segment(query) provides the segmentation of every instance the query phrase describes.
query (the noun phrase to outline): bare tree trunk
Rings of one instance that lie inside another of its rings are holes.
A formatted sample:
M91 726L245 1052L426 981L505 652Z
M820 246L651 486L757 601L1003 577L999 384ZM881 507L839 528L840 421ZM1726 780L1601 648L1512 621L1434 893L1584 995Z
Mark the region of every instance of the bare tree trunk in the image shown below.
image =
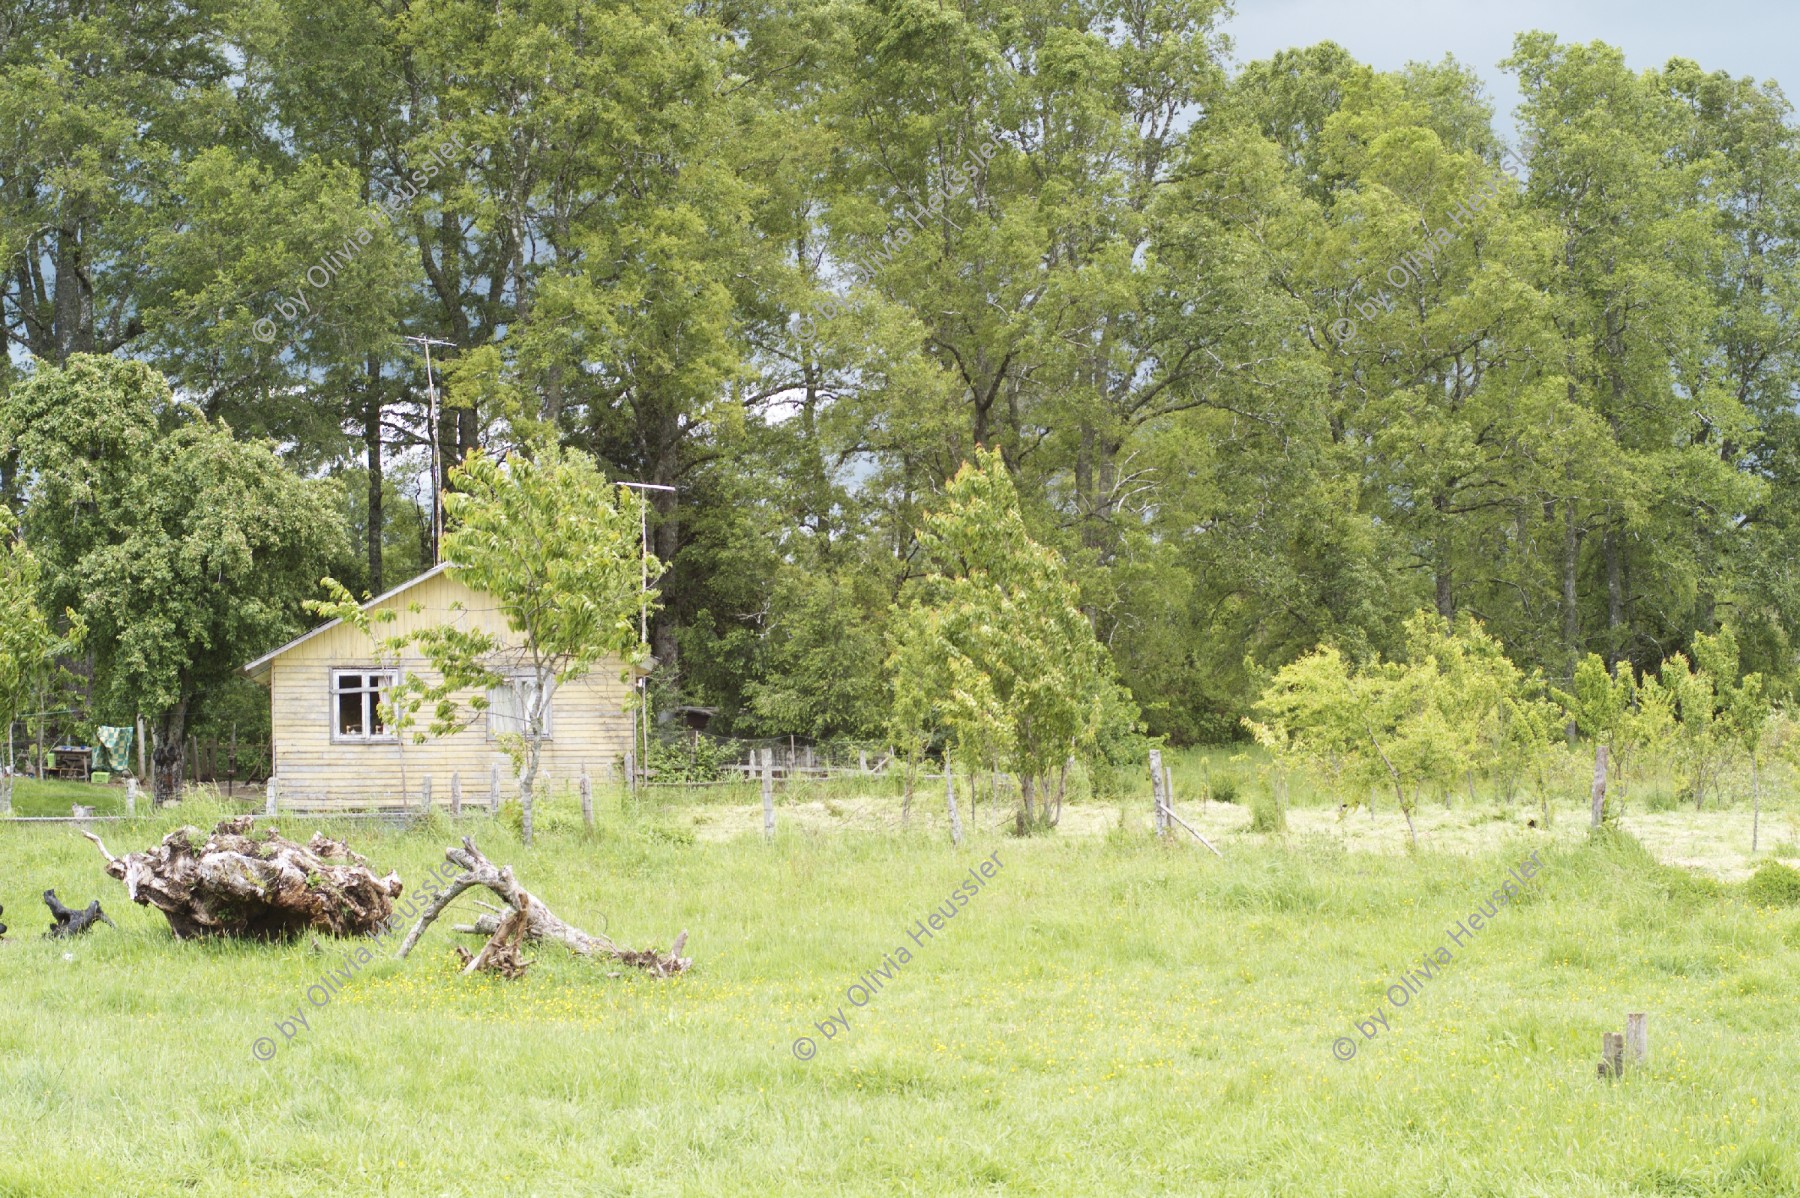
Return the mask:
M1760 788L1759 779L1758 756L1753 750L1750 755L1752 781L1753 785L1753 823L1752 854L1756 853L1758 849L1758 842L1760 811Z
M1572 687L1575 667L1580 653L1580 624L1577 587L1580 539L1574 498L1563 499L1564 516L1563 559L1561 563L1563 634L1567 659L1567 670L1565 681Z
M1591 828L1598 829L1602 824L1604 816L1605 797L1607 777L1607 746L1599 743L1596 748L1591 800Z
M1365 726L1372 744L1376 749L1389 773L1396 792L1397 800L1407 823L1410 842L1416 844L1416 834L1400 776L1374 734L1373 729ZM1371 813L1373 818L1373 806L1371 802Z
M962 841L962 827L955 800L953 766L946 755L945 769L947 806L951 827L953 844L959 847Z

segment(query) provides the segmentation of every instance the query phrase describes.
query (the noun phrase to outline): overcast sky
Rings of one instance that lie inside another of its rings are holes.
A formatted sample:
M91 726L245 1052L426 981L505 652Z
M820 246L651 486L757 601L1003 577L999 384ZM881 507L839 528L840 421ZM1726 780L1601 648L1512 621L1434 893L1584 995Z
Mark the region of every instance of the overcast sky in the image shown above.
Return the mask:
M1513 76L1494 65L1509 54L1515 32L1542 28L1574 43L1601 40L1622 49L1633 70L1659 66L1675 55L1695 59L1703 69L1778 81L1791 100L1800 97L1800 4L1792 0L1533 0L1425 3L1414 0L1236 0L1237 15L1225 24L1239 64L1268 57L1278 50L1332 40L1377 69L1398 69L1410 61L1438 61L1447 51L1486 80L1497 114L1497 126L1509 136L1513 128L1512 111L1519 99Z

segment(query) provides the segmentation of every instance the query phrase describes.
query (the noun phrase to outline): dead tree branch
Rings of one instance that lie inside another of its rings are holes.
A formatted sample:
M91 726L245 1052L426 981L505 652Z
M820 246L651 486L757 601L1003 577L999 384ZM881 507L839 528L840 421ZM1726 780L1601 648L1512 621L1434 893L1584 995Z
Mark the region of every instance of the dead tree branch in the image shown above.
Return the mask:
M520 964L517 949L520 942L557 941L579 956L607 956L660 976L671 976L688 970L692 960L680 955L686 939L685 930L676 939L669 952L622 949L607 936L591 934L562 921L545 904L518 884L510 867L496 867L475 847L472 838L464 837L461 846L446 849L445 858L463 871L425 911L400 947L396 957L403 959L454 897L473 887L485 887L506 902L501 914L481 915L473 925L461 925L457 930L479 931L490 936L480 953L467 959L465 972L491 968L514 977L528 962Z

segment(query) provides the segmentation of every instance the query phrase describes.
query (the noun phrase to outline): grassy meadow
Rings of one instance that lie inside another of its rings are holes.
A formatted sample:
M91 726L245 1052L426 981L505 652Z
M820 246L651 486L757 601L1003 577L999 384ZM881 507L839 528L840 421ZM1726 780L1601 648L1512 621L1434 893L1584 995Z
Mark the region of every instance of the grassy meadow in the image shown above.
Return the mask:
M1251 832L1250 795L1202 805L1188 775L1257 784L1251 764L1186 754L1176 773L1180 808L1226 855L1147 834L1147 801L1077 796L1057 834L1015 839L1001 810L979 807L961 850L943 836L941 781L901 828L897 785L852 780L798 787L782 802L777 843L762 843L759 805L735 788L661 793L634 808L605 794L597 833L587 833L567 796L547 805L537 846L524 849L505 819L434 817L414 827L291 816L277 822L286 835L335 834L413 888L464 833L571 922L641 948L688 930L693 972L662 982L542 946L519 981L457 976L446 918L406 961L362 965L322 1008L305 993L345 957L346 945L177 943L156 911L131 905L87 842L65 825L0 824L0 898L13 931L0 947L0 1102L11 1150L0 1154L0 1195L1090 1195L1787 1195L1800 1193L1800 1037L1793 1030L1800 955L1800 895L1731 880L1749 871L1730 811L1628 810L1623 832L1588 837L1582 804L1569 797L1548 830L1487 798L1419 812L1421 847L1409 852L1397 811L1345 815L1295 787L1285 835ZM1382 996L1532 852L1543 870L1399 1010ZM1649 1012L1651 1064L1614 1084L1595 1079L1600 1035ZM180 822L207 825L228 809L191 798L180 810L97 828L115 854L149 845ZM46 886L73 906L99 897L117 924L70 943L42 940ZM906 932L996 852L1001 869L939 932L916 945ZM1780 803L1764 814L1764 862L1799 838ZM845 989L885 965L890 977L858 1008ZM17 807L64 802L22 784ZM1370 1039L1354 1026L1379 1010L1389 1022ZM841 1010L849 1029L816 1027Z

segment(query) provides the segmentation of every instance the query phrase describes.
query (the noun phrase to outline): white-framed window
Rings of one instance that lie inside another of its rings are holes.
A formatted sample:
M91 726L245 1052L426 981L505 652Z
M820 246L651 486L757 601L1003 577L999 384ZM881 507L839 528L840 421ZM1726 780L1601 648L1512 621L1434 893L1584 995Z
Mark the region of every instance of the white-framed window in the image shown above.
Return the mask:
M507 734L526 735L528 703L537 693L537 679L530 675L516 675L487 692L488 705L486 717L487 738L491 741ZM553 731L552 717L555 688L552 682L543 717L542 738L547 740L551 739Z
M395 736L385 725L379 709L384 693L397 683L397 671L351 667L331 670L331 697L332 740L342 742L379 742L396 740Z

